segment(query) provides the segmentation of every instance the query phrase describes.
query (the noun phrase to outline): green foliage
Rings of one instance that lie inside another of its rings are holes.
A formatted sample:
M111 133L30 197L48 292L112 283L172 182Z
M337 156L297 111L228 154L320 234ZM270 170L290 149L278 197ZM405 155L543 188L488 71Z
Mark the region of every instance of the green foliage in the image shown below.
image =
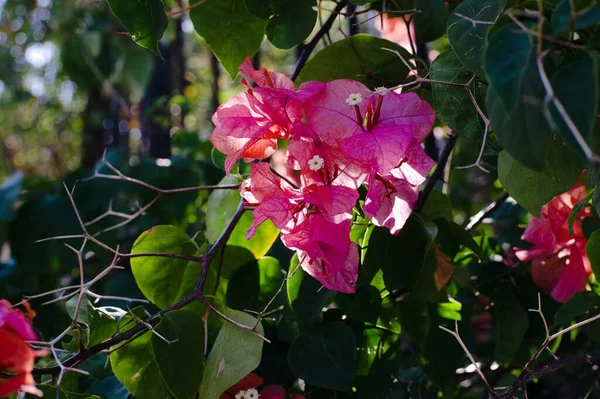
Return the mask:
M449 12L443 0L415 0L414 5L419 12L414 15L414 24L417 38L423 42L430 42L440 37L445 33Z
M207 227L206 232L207 239L210 243L214 243L225 229L239 205L241 197L237 191L233 190L215 190L210 196L207 203L206 222ZM246 211L234 229L228 241L228 246L246 248L258 259L266 254L277 237L279 232L273 225L271 221L267 220L257 228L255 236L249 240L246 239L246 232L251 225L253 221L252 215ZM235 184L239 181L233 176L227 176L219 184L223 185L228 184ZM224 256L228 256L227 250Z
M354 79L363 83L372 89L380 86L391 87L402 82L409 71L400 58L400 56L407 60L413 57L407 51L395 43L369 35L359 34L334 43L316 54L306 65L302 70L296 82L300 83L312 80L316 80L325 82L337 79ZM385 49L396 51L401 55L396 54Z
M350 391L356 362L356 356L355 352L356 344L354 335L351 329L341 322L333 322L318 327L302 334L293 341L288 354L288 362L293 372L299 377L313 385L340 391Z
M197 32L201 35L233 79L238 75L238 68L246 56L252 56L259 50L266 29L267 21L257 17L249 12L243 0L225 0L223 1L207 1L190 10L190 17Z
M288 49L296 46L309 36L312 31L317 19L317 12L312 8L316 5L315 0L299 0L291 2L284 0L269 0L273 14L269 20L266 30L266 34L271 43L279 48Z
M450 16L448 20L447 32L448 40L458 60L469 70L482 78L484 74L484 59L486 43L486 38L490 27L496 20L499 15L503 10L506 2L505 0L465 0L456 7Z
M182 259L163 257L142 256L132 258L131 263L132 271L138 285L145 297L161 308L166 308L190 294L195 285L201 268L199 263ZM133 245L132 254L153 253L166 253L186 255L197 255L198 249L194 242L181 230L174 226L156 226L141 234Z
M226 322L221 328L206 363L203 377L199 392L199 397L210 399L218 399L223 392L254 370L260 363L263 340L251 331ZM254 327L257 321L254 317L240 311L228 309L225 314L238 323L250 328ZM262 325L258 321L256 333L263 335L264 331Z
M201 318L193 313L183 310L179 310L163 315L161 321L156 327L151 339L152 349L162 378L171 395L178 399L194 398L198 391L198 381L202 380L204 369L204 347L201 339L204 335L204 326Z
M436 110L438 119L446 124L460 135L471 140L482 136L484 129L484 124L479 115L467 91L472 88L461 87L444 84L432 84L433 100L433 104ZM438 81L462 85L469 84L474 75L459 61L456 55L451 49L436 58L433 62L430 69L431 79Z
M107 0L112 11L127 29L133 40L141 46L150 50L160 56L160 52L158 46L158 42L164 34L168 24L168 20L162 0L137 0L132 2L125 0Z
M555 196L569 190L576 182L583 168L578 158L566 148L552 146L547 154L546 169L540 172L532 170L518 162L506 151L502 151L498 159L498 173L500 181L509 193L526 209L534 215L539 216L540 208Z

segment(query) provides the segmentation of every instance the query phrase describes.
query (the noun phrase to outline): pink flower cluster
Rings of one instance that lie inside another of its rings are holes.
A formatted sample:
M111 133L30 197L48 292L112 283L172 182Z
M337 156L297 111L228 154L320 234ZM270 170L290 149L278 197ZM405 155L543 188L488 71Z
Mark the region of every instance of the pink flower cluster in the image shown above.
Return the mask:
M276 172L269 162L253 162L250 176L240 187L241 194L248 204L255 206L253 223L246 236L251 239L260 224L269 218L281 232L281 239L286 246L297 251L302 268L328 288L342 292L353 292L358 273L358 249L349 237L353 209L359 198L358 188L364 184L368 189L362 209L367 219L376 225L386 227L394 234L399 232L407 219L418 196L418 187L425 179L434 163L424 152L420 143L431 130L436 116L433 109L414 93L399 94L382 88L372 91L359 82L352 80L337 80L326 83L310 81L305 83L296 90L292 81L281 73L254 70L248 57L239 69L258 85L253 88L243 79L247 91L236 95L220 106L212 118L215 128L211 140L217 149L227 155L225 166L228 173L240 158L248 162L267 159L276 151L279 140L287 140L287 165L292 172L283 174Z
M577 183L572 189L565 193L555 197L552 201L542 207L539 219L532 216L530 223L521 238L536 245L527 250L515 248L517 258L522 261L532 260L532 277L535 284L540 288L550 293L557 302L566 302L577 292L585 289L588 278L592 272L591 265L585 250L587 242L581 227L581 219L591 216L590 210L586 208L579 212L573 224L573 234L571 235L568 228L568 219L575 205L586 197L586 187L581 183Z

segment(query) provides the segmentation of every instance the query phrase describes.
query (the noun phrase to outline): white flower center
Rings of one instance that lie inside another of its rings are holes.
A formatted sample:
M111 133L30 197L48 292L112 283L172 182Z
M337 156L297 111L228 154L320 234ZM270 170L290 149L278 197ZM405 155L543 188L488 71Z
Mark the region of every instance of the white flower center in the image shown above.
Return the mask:
M346 100L347 104L351 105L352 106L360 104L363 101L362 96L360 93L351 93Z
M324 163L324 159L321 157L317 155L316 154L313 158L308 161L309 167L311 170L316 171L320 170L323 167Z
M245 399L245 398L247 391L243 390L239 391L235 396L235 399Z
M259 394L257 390L253 388L251 389L249 389L245 392L244 399L257 399L259 398Z

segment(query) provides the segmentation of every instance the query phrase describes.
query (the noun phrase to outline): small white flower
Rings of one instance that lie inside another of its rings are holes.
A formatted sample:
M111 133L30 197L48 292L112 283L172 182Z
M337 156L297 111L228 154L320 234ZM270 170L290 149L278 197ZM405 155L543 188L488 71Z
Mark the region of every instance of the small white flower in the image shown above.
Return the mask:
M246 397L247 391L243 390L241 390L235 395L235 399L245 399Z
M380 86L375 88L374 93L377 94L384 96L384 95L390 90L383 86Z
M324 163L324 159L321 157L317 155L315 155L312 159L308 161L309 167L312 171L317 171L321 169L323 167Z
M347 103L352 106L360 104L363 101L362 96L360 93L351 93L346 100Z
M257 390L252 388L247 390L244 396L244 399L258 399L260 395L259 394Z

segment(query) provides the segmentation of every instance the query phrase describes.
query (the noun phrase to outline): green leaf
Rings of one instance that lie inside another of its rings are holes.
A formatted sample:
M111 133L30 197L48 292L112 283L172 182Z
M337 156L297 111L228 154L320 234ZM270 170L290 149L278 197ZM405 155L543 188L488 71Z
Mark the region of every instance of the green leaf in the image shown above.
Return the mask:
M596 230L598 231L593 232L589 238L586 245L586 252L590 261L592 269L596 275L600 275L600 230Z
M86 326L86 339L83 343L86 347L97 344L111 337L117 329L117 322L127 313L121 309L112 307L96 308L92 305L85 295L81 301L80 307L77 318L78 322ZM79 296L76 295L67 301L66 306L67 312L72 319L75 315L75 312Z
M599 70L598 65L598 56L596 52L582 52L576 52L575 57L562 64L556 72L551 77L551 84L557 98L576 127L585 142L590 146L592 141L592 136L598 108L598 98L599 94L598 83ZM562 136L572 149L585 156L578 142L562 116L552 101L549 106L553 119L558 126Z
M366 285L357 288L356 293L352 294L346 294L338 293L336 297L336 302L340 309L351 319L367 323L375 324L377 321L381 306L381 296L378 289L370 285Z
M51 385L46 385L42 384L35 387L40 390L45 398L58 399L101 399L99 396L88 394L68 392L55 386ZM36 399L39 397L31 394L26 394L25 397L27 399Z
M240 310L247 309L257 311L261 311L264 307L276 294L283 281L284 277L279 261L271 257L263 257L257 261L254 260L235 271L230 280L227 289L227 303L229 307ZM270 308L275 308L284 304L285 300L282 295L277 295Z
M439 120L446 124L460 135L467 139L471 140L482 136L485 126L469 96L465 87L459 87L446 84L432 84L433 98L433 105ZM438 56L433 62L430 69L431 79L446 82L458 84L466 84L472 79L473 75L469 71L458 59L456 55L452 50L449 50Z
M192 291L199 277L200 263L180 259L155 256L151 257L135 257L131 259L131 268L136 281L144 296L157 306L164 309L182 299ZM197 254L198 250L194 242L180 229L174 226L166 226L160 225L143 232L134 243L131 253L134 254L150 252L159 252L172 254L191 255Z
M13 206L18 199L20 194L23 181L23 174L20 172L13 172L0 186L0 222L7 222L12 220L14 216Z
M369 245L363 266L368 275L372 275L380 268L383 272L383 276L386 288L391 291L401 287L411 292L412 298L416 300L419 299L445 302L445 295L437 290L434 277L437 266L437 261L434 251L430 251L433 240L422 222L416 216L410 216L405 225L398 235L392 235L386 228L375 228L370 238Z
M251 13L260 18L266 19L272 14L271 9L271 0L243 0L247 8Z
M238 68L247 56L253 56L260 48L266 28L267 21L257 17L249 12L243 0L211 0L203 3L191 9L189 13L195 29L205 40L233 80L238 74Z
M583 168L578 158L566 148L560 148L552 146L548 155L548 168L540 172L534 171L519 163L505 150L500 153L498 159L498 177L504 187L517 202L535 216L539 217L540 208L556 196L569 190L576 182Z
M310 35L315 25L317 17L317 12L313 8L316 4L315 0L297 0L293 1L283 0L271 0L273 10L273 14L269 20L266 30L267 37L274 46L283 49L289 49L299 44Z
M530 63L535 63L535 57L531 57L535 50L530 35L524 34L516 24L512 23L499 28L491 34L485 55L485 70L489 78L490 87L498 96L502 104L509 112L515 110L519 105L522 99L522 85L527 82L525 71Z
M453 219L452 205L447 195L440 191L435 189L431 191L431 192L420 214L422 216L429 220L433 220L441 218L452 221Z
M403 82L409 71L400 58L392 52L383 49L389 49L399 52L406 61L414 57L400 46L389 41L364 34L359 34L334 43L315 54L313 58L305 65L298 78L299 83L314 80L326 82L337 79L354 79L363 83L372 89L379 86L391 87Z
M289 306L294 310L294 314L297 319L300 329L305 330L311 326L315 318L321 314L324 305L329 298L333 295L333 291L323 288L320 283L301 269L298 269L294 275L287 280L286 287L288 296ZM289 273L291 273L297 268L298 262L297 254L294 254L290 263Z
M484 61L486 40L489 29L494 23L504 8L506 0L465 0L456 7L448 19L447 34L449 42L456 55L457 59L467 68L474 73L481 77L484 73L483 66Z
M509 283L503 282L498 287L493 298L495 305L496 335L496 345L494 354L494 358L501 364L512 360L521 346L524 337L529 327L529 319L527 311L517 300Z
M415 0L415 9L420 11L414 14L414 24L416 35L421 42L430 42L444 35L449 14L448 9L445 5L443 0Z
M221 394L255 369L260 364L263 340L250 331L226 322L222 327L212 348L207 360L199 393L199 397L205 399L218 399ZM254 326L257 321L254 317L240 311L228 309L225 314L237 322L250 327ZM256 330L259 334L264 335L263 325L259 323Z
M444 219L436 219L435 222L438 228L438 233L435 238L435 241L444 254L452 258L457 254L461 246L467 247L478 256L481 257L481 249L474 239L472 235L462 227L451 221Z
M600 298L597 294L587 291L576 292L570 300L562 305L555 314L553 325L555 327L562 326L566 326L579 317L584 315L590 311L597 309L600 304ZM600 240L600 237L596 237L593 246L595 252ZM590 243L589 239L587 248L586 246L586 251L588 250Z
M574 206L569 216L567 221L569 230L569 233L572 237L573 233L573 224L577 218L577 215L583 210L584 210L589 203L594 193L590 193L590 194L576 204Z
M288 353L288 363L295 375L310 384L329 389L343 391L347 391L351 388L354 375L356 359L356 339L351 329L341 322L334 322L320 326L316 329L300 335L292 343Z
M151 341L152 335L151 331L146 333L120 348L110 354L110 359L113 372L119 380L129 391L133 395L137 398L142 399L167 398L170 394L163 380L158 366L155 360Z
M571 30L579 30L584 29L600 21L600 3L596 1L594 5L591 0L562 0L558 5L552 14L551 22L556 32L567 32ZM571 7L572 3L574 6L574 11Z
M158 46L158 42L162 37L168 25L168 20L162 0L138 0L134 1L126 0L108 0L110 9L126 28L135 42L141 46L150 50L160 56L160 52Z
M554 151L550 148L556 145L553 133L554 129L548 123L550 113L544 111L543 103L546 93L540 78L535 53L532 53L524 72L522 86L515 99L517 107L509 111L498 93L490 87L487 92L486 104L491 125L505 149L518 161L529 168L537 171L541 171L548 166L548 153Z
M206 236L209 242L213 243L218 239L229 223L237 208L241 198L237 190L215 190L209 197L206 208ZM278 236L279 230L274 227L271 221L267 220L257 228L255 236L249 240L246 239L246 232L253 222L253 217L251 212L245 212L234 229L227 243L228 245L245 248L254 254L255 258L259 259L267 253ZM234 176L227 176L218 184L234 184L239 182ZM225 250L225 260L229 257L227 249Z
M200 316L185 310L178 310L162 315L162 321L155 327L156 334L152 333L151 343L155 358L163 380L170 392L176 399L193 399L198 391L198 381L202 380L204 368L204 347L203 343L204 327ZM165 342L157 333L170 342Z

